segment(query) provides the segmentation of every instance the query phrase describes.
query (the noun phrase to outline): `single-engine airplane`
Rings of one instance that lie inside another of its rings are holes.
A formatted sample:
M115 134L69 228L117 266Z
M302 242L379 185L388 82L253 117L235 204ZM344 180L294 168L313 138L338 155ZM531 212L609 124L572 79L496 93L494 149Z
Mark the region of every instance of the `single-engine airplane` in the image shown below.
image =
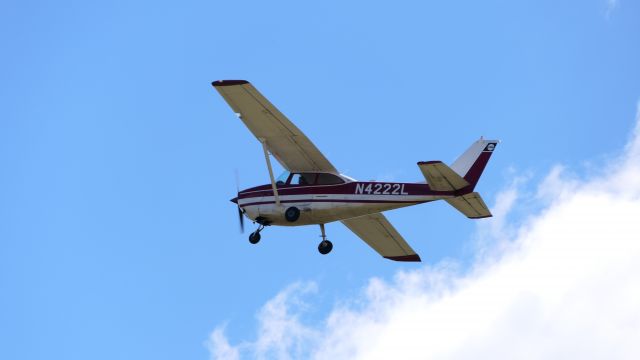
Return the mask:
M473 143L450 167L440 161L423 161L416 163L426 179L425 183L358 181L339 172L301 131L275 107L253 86L246 80L222 80L211 83L262 145L271 183L242 190L231 201L237 204L242 228L244 215L260 226L248 238L253 245L259 242L261 231L268 225L295 226L316 224L320 226L322 240L317 248L321 254L328 254L334 246L325 235L325 224L340 221L383 257L395 261L421 261L419 256L384 216L383 211L439 200L444 200L466 216L473 219L485 218L492 216L484 201L474 189L491 155L499 141L481 139ZM270 159L270 154L287 170L279 177L275 179Z

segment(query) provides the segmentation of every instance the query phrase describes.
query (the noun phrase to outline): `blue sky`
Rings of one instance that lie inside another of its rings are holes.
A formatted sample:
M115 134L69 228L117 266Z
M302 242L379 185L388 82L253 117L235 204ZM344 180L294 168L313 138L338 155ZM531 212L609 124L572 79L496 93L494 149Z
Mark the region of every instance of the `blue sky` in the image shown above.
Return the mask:
M338 223L326 226L335 249L328 257L317 254L318 228L267 228L259 245L252 247L238 229L233 198L237 169L243 188L269 181L259 144L210 86L212 80L237 78L249 80L306 133L342 172L358 179L422 181L416 161L439 160L450 162L480 135L502 139L477 189L493 205L497 194L523 173L535 185L558 163L585 177L619 154L631 136L640 92L640 3L631 1L587 1L459 2L249 2L157 2L7 1L0 16L1 64L0 114L0 359L140 359L209 358L206 342L212 330L226 323L225 335L234 344L256 337L256 312L291 283L312 281L318 288L304 319L321 322L337 303L356 296L372 277L391 279L401 270L420 270L424 266L385 261ZM474 264L476 225L442 203L395 210L387 215L428 265L454 261L464 270ZM523 211L504 221L518 223ZM522 192L536 192L535 186L523 185Z

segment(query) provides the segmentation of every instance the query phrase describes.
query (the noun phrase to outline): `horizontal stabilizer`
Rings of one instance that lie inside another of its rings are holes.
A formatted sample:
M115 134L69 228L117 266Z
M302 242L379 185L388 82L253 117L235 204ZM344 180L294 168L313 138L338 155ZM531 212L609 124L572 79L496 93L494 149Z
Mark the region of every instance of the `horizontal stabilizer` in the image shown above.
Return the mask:
M476 219L489 217L493 216L478 192L468 193L468 194L452 198L445 199L448 203L454 207L459 211L469 218Z
M470 185L465 179L445 164L440 161L429 161L427 162L419 162L418 164L431 189L437 191L457 191Z

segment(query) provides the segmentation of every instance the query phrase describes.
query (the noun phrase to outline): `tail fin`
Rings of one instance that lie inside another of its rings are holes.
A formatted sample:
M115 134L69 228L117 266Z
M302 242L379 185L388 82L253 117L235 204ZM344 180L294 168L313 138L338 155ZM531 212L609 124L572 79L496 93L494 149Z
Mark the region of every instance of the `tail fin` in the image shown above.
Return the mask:
M497 140L485 140L481 138L481 139L475 142L451 165L451 169L464 178L471 186L471 190L474 189L487 163L499 141Z

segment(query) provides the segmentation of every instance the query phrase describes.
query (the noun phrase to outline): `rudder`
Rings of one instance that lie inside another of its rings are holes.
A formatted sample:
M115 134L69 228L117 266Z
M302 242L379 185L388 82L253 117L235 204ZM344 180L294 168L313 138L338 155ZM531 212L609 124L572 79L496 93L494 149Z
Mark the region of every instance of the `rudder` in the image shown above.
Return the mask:
M451 166L452 169L466 180L471 186L471 190L474 189L492 154L499 141L497 140L485 140L481 138L481 139L473 143Z

